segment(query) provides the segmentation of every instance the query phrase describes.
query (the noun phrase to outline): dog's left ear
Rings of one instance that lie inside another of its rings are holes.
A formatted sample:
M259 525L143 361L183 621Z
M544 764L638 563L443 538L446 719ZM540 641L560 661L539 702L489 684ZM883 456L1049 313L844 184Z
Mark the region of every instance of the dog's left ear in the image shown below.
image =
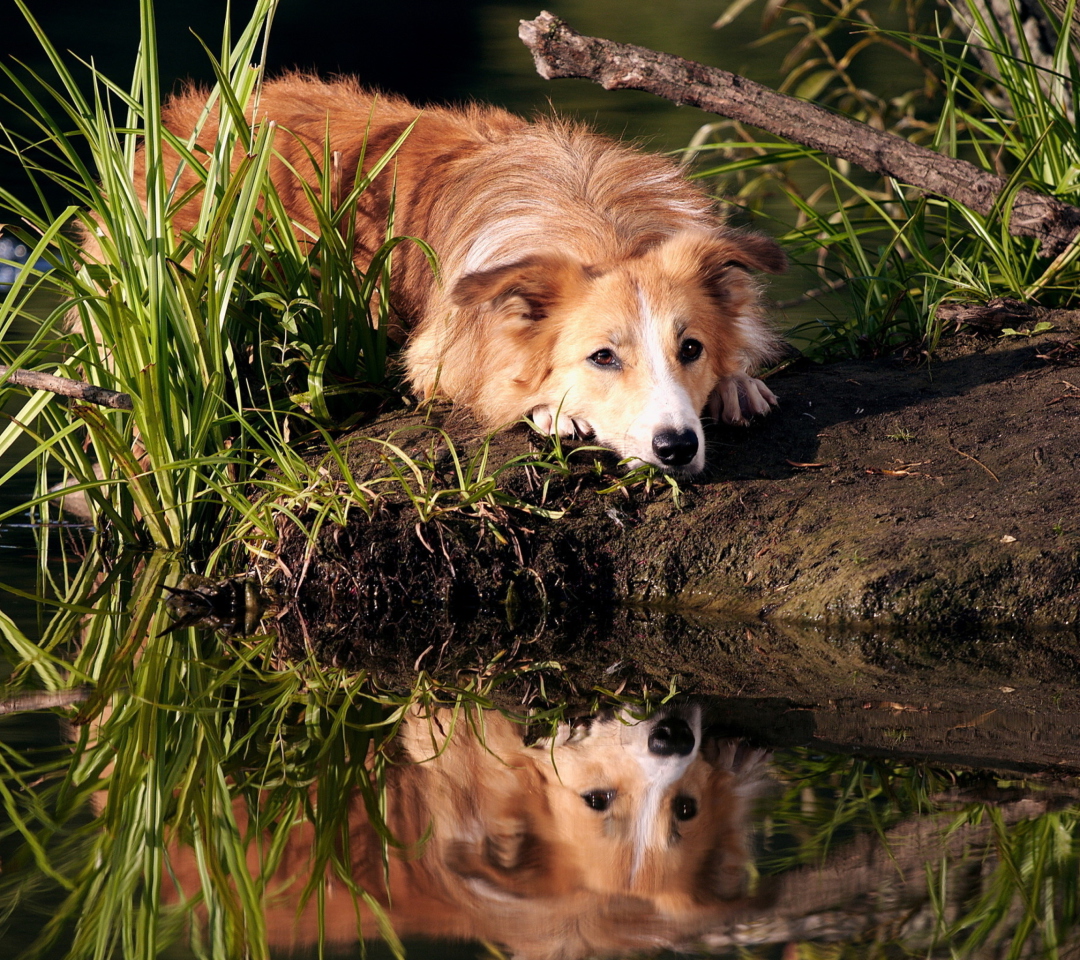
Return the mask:
M451 291L451 299L458 307L477 307L488 303L513 309L527 319L537 321L546 318L557 303L566 297L573 285L584 282L587 276L582 265L565 256L553 253L534 255L504 266L468 274L459 279Z
M689 248L693 251L694 271L706 290L720 302L730 303L732 298L743 299L755 297L756 286L748 275L752 270L779 274L787 268L787 260L778 243L763 234L726 232L697 242L696 246Z

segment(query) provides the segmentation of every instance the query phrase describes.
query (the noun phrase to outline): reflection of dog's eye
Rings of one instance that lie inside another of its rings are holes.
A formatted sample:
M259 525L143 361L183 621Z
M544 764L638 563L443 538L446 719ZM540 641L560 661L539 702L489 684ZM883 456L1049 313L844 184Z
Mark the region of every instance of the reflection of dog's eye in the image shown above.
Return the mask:
M601 349L590 355L588 359L593 363L599 366L606 367L618 365L618 360L615 354L610 349Z
M681 345L679 358L681 362L687 363L697 359L701 355L703 348L701 342L693 339L685 339Z
M595 810L600 811L605 811L609 808L615 797L615 790L594 790L581 795L586 805Z
M682 821L687 821L694 818L697 814L698 810L697 802L694 798L686 796L677 796L673 802L673 813L677 820Z

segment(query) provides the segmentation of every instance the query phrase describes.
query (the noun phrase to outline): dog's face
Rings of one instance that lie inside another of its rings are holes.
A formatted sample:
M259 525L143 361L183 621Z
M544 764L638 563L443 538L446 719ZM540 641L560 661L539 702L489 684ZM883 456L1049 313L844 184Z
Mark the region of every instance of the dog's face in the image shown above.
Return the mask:
M491 391L512 397L520 415L531 416L540 431L593 436L599 443L634 461L695 474L705 465L700 413L723 379L745 375L748 360L768 351L768 343L756 314L757 291L749 270L778 272L784 268L784 255L770 239L756 235L689 233L680 234L645 250L641 255L610 265L586 265L557 254L536 255L513 265L463 277L453 290L458 306L480 307L490 328L491 356L497 361Z
M469 879L482 899L511 893L517 897L583 896L637 898L658 916L684 917L738 897L742 892L746 861L747 800L761 783L764 752L704 735L699 708L667 709L643 721L624 713L610 714L579 725L561 725L556 736L527 747L505 730L506 720L489 718L484 736L485 753L473 755L468 739L449 746L442 769L471 783L471 798L466 807L433 805L435 838L447 843L454 872ZM425 747L409 751L422 757Z
M746 798L760 778L763 752L742 750L733 742L703 737L700 710L667 711L637 723L623 715L594 720L586 727L563 728L553 742L543 742L530 749L543 752L548 770L546 794L555 828L566 850L580 851L579 866L586 889L614 894L632 894L648 898L662 914L679 917L694 907L732 899L742 892L747 853L744 845Z
M765 781L766 752L704 732L699 706L670 706L642 721L625 712L607 714L575 725L561 724L553 737L525 746L520 727L495 713L477 715L451 736L446 713L417 719L403 728L407 754L418 766L401 768L402 776L419 776L410 795L424 802L415 830L430 830L430 842L415 868L426 871L454 907L441 926L436 926L437 912L425 904L416 927L433 933L469 923L468 935L503 942L516 957L543 958L601 955L684 941L719 921L753 908L746 889L750 803ZM402 887L394 902L415 902Z

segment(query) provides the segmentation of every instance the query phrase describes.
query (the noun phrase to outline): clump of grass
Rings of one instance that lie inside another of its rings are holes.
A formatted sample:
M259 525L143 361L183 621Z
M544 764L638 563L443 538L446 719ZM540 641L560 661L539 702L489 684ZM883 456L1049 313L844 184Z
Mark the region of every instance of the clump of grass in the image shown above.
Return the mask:
M84 492L95 519L109 522L124 541L174 549L196 542L220 543L232 510L251 514L242 485L270 462L297 478L306 471L295 451L298 436L347 417L385 400L388 380L388 287L393 249L404 240L394 236L391 215L385 243L363 271L352 260L352 236L358 199L391 161L396 147L368 163L366 172L338 170L334 155L311 157L316 181L308 196L320 228L318 237L300 236L275 193L268 171L278 133L271 123L251 123L247 104L258 96L267 39L277 0L259 0L250 20L234 41L226 24L205 111L219 116L216 140L205 149L164 129L152 1L140 0L142 41L130 87L118 84L86 64L74 70L50 43L22 0L15 0L52 62L52 79L1 67L19 96L8 100L38 128L33 144L10 143L36 184L49 177L69 190L75 202L61 211L50 210L39 189L39 210L0 188L0 201L21 223L14 230L33 250L31 262L44 253L58 267L44 276L26 269L0 305L0 359L14 367L49 370L121 391L133 398L131 413L75 405L69 410L39 392L24 402L0 437L0 454L23 435L35 446L7 474L36 463L39 477L33 507L48 513L51 484L61 480ZM166 177L163 150L167 145L199 179L198 189L180 196L176 178ZM98 240L102 256L91 259L72 234L75 224ZM173 221L181 204L198 212L195 227L179 233ZM135 185L134 170L139 149L145 162L145 196ZM42 319L32 312L42 293L52 294L54 305ZM67 314L78 317L73 331L63 325ZM16 322L30 328L27 336L15 335ZM343 196L330 183L349 185Z
M93 557L67 586L39 644L31 641L9 620L0 620L5 652L18 663L6 690L28 686L58 691L82 683L92 691L76 717L71 747L34 761L5 746L0 753L0 790L10 818L3 833L23 837L25 858L5 864L12 878L17 864L33 867L39 883L60 889L60 905L42 927L35 949L43 951L63 936L71 936L68 957L154 956L180 931L161 904L162 891L177 844L194 845L205 887L203 942L226 956L267 956L268 950L263 914L264 889L292 829L308 819L314 822L317 841L312 853L312 876L352 876L348 847L335 843L356 800L362 802L376 831L389 846L395 842L381 818L384 750L408 706L421 702L492 708L489 693L504 679L498 670L455 686L440 685L421 673L410 691L386 692L368 674L324 667L313 660L282 669L273 656L274 637L264 636L229 645L187 629L170 633L160 591L177 577L177 565L159 550L133 568L131 559L109 569ZM8 881L4 899L8 907L29 896L26 873ZM246 865L248 847L265 841L265 856L253 874ZM236 800L247 800L248 823L238 822ZM64 654L78 628L79 649ZM400 956L400 946L388 929L383 931Z
M808 274L809 297L787 306L815 316L791 331L818 358L875 354L902 348L932 352L942 333L934 314L940 302L1011 296L1063 307L1072 304L1080 277L1080 247L1074 245L1050 262L1039 255L1037 241L1008 234L1007 198L1024 185L1075 204L1080 194L1076 173L1080 143L1075 124L1078 71L1077 53L1069 43L1074 4L1066 4L1051 65L1038 64L1027 43L1016 3L1011 6L1021 49L1010 48L1005 24L984 19L979 3L966 4L977 30L974 39L957 39L936 6L911 0L902 7L907 29L882 26L869 0L841 4L826 0L798 0L785 5L767 4L765 26L775 28L761 43L795 39L785 61L782 89L823 102L863 121L1010 177L1002 203L987 217L952 201L923 196L904 185L851 170L850 165L796 145L753 137L735 123L717 123L696 138L694 153L723 157L723 163L705 164L700 175L724 178L734 199L775 219L783 242ZM906 60L914 86L885 97L866 90L860 81L859 58L891 56L901 74ZM981 59L971 56L977 43Z

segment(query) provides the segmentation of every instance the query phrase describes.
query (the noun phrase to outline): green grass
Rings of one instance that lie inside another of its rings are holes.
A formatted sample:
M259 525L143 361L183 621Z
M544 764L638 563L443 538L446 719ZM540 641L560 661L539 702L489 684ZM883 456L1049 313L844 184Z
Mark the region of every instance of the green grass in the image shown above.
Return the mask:
M1009 235L1005 202L987 216L887 179L878 179L808 149L777 141L761 140L725 120L699 136L692 150L702 160L700 176L719 177L734 200L775 221L775 230L806 277L805 288L835 290L800 307L799 316L813 315L792 332L817 358L882 354L900 348L931 354L942 334L934 312L943 301L1013 296L1051 306L1070 306L1080 280L1080 245L1051 260L1040 256L1036 240ZM1009 177L1007 197L1024 185L1076 205L1080 199L1080 139L1075 121L1080 68L1064 27L1050 69L1036 67L1026 46L1015 54L1008 48L1002 23L981 21L977 42L991 54L997 77L979 67L939 6L912 0L901 7L907 29L886 28L877 23L881 10L865 0L839 4L825 0L797 0L782 7L766 6L767 45L788 44L783 90L820 101L866 122ZM882 96L859 83L859 60L868 57L889 57L906 67L916 85ZM1071 23L1073 4L1069 3L1064 18ZM969 4L973 17L979 22L979 7Z
M233 509L244 506L244 484L272 464L303 471L295 448L303 436L369 411L392 390L387 291L395 246L392 211L385 243L364 271L351 258L356 205L374 177L385 176L396 146L376 159L343 198L326 187L334 176L352 182L348 171L334 171L332 156L310 157L321 189L311 188L308 197L320 229L318 237L298 236L268 178L275 128L247 122L243 106L259 92L266 41L277 0L260 0L247 26L235 40L226 29L213 64L218 81L206 103L220 114L217 138L207 151L164 130L152 2L141 1L142 40L132 81L124 87L84 64L71 67L49 42L21 0L16 1L50 58L54 77L33 76L15 66L2 68L14 92L7 107L20 110L39 130L32 143L9 142L36 183L52 178L72 193L73 206L50 211L40 191L37 208L0 189L0 202L21 225L12 231L59 266L44 276L26 270L0 305L0 359L12 366L52 371L128 393L134 405L130 413L51 402L47 395L33 394L12 415L0 438L1 454L21 435L36 444L7 474L35 464L39 477L35 508L50 513L48 485L67 480L83 490L99 523L107 521L124 542L171 549L222 540ZM166 143L201 181L197 192L179 195L175 181L166 178L162 149ZM73 239L73 225L98 234L103 253L94 263ZM181 233L173 226L176 208L186 202L198 210L196 225ZM145 159L145 198L137 196L132 173L140 141ZM44 294L61 302L42 319L32 313ZM65 330L64 316L73 310L79 319L74 331Z

